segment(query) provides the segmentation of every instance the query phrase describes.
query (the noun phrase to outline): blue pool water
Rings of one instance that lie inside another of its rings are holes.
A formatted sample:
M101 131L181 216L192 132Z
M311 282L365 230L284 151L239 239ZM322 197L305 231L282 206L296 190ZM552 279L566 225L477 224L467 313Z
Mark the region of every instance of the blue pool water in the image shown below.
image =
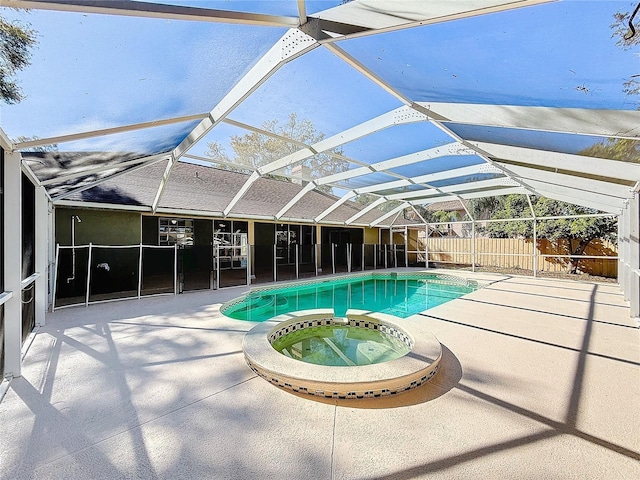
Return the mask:
M321 281L309 284L288 286L282 288L253 291L241 299L230 302L222 307L221 312L225 315L235 319L259 322L265 321L277 315L300 310L323 308L332 308L338 317L345 317L347 309L358 309L385 313L404 318L452 300L477 289L477 284L443 278L436 275L412 276L389 275L384 277L377 273L374 277L367 277Z

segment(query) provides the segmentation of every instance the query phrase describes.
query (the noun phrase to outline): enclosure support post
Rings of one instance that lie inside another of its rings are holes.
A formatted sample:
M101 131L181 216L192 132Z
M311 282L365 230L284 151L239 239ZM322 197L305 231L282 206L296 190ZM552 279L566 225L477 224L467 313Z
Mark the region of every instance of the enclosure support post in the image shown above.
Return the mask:
M377 244L374 244L373 247L373 269L376 270L377 268Z
M352 270L352 260L351 256L352 252L352 244L348 243L349 244L346 244L347 266L347 270L350 274Z
M251 276L252 266L251 257L252 249L250 244L249 243L246 247L246 266L247 270L246 279L246 284L249 285L251 284Z
M639 237L640 233L639 218L639 213L638 193L634 192L633 197L630 201L630 213L629 217L630 231L629 239L630 249L629 253L630 265L629 273L630 279L629 284L630 316L633 318L640 316L640 308L639 287L640 283L638 273L640 266L640 253L639 249L640 245Z
M5 152L4 163L0 168L4 167L4 236L1 240L4 256L4 292L11 293L11 297L4 302L4 377L21 377L22 317L22 220L21 207L22 203L21 156L19 152L9 153Z
M394 268L396 268L398 267L397 262L397 247L395 243L393 245L392 243L392 248L394 264Z
M49 264L48 241L48 201L44 187L35 186L35 271L39 273L39 277L35 281L35 326L45 326L45 315L48 308L48 278Z
M408 267L408 259L409 239L409 233L408 228L409 227L405 226L405 235L404 233L405 239L405 267Z
M273 279L275 283L277 280L277 244L274 244L273 249Z
M141 297L142 278L143 254L143 247L142 243L140 243L139 250L139 260L138 269L139 267L138 276L138 289L137 294L139 300Z
M177 264L178 266L177 257L177 244L174 244L174 295L177 295L178 291L177 284L178 273L178 269Z
M52 312L55 311L56 290L57 286L57 272L59 257L59 253L60 245L56 243L55 255L54 270L52 274L53 278L52 283L53 294L52 299Z
M537 278L537 266L538 262L537 245L537 220L533 218L533 276Z
M622 251L622 241L623 243L622 234L622 228L623 218L621 214L618 218L617 227L617 236L618 242L617 241L618 250L618 260L617 279L621 289L623 288L624 269L623 267L624 265Z
M296 279L299 279L299 244L296 243L294 246L295 248L295 265Z
M332 273L334 274L336 273L335 264L335 246L336 246L333 242L331 245L331 249L332 267Z
M220 259L220 245L218 242L216 245L216 255L215 259L216 263L216 280L215 285L216 289L220 289L221 287L221 280Z
M384 268L387 269L388 267L388 256L387 249L388 245L386 243L384 246Z
M91 272L92 258L92 244L90 241L89 246L88 254L87 269L86 294L85 295L85 306L88 306L89 302L90 292Z
M532 257L533 265L532 269L534 278L537 277L537 265L538 261L537 248L537 223L536 214L531 201L531 196L527 194L526 198L530 209L531 215L533 219L533 250Z
M319 272L318 271L318 252L319 244L314 244L314 250L313 248L314 256L315 276L317 277Z
M622 257L622 263L621 286L623 293L623 299L628 302L629 298L629 287L628 283L629 277L628 272L630 268L629 257L628 255L629 251L629 206L628 203L622 212L621 219L620 219L622 235L621 236L619 248L619 253Z
M472 272L475 272L476 262L476 231L475 220L472 220L472 242L471 246L472 266Z
M361 270L364 271L365 271L365 245L366 244L362 243L362 259Z
M425 246L424 244L425 250L425 268L428 269L429 267L429 251L428 244L429 232L429 228L428 224L425 224Z
M53 264L54 270L57 264L56 255L56 246L54 233L55 217L55 211L49 203L47 203L47 220L48 224L47 228L48 268L50 269ZM55 289L54 280L58 274L55 270L49 274L49 293L48 302L52 307L52 312L55 295Z

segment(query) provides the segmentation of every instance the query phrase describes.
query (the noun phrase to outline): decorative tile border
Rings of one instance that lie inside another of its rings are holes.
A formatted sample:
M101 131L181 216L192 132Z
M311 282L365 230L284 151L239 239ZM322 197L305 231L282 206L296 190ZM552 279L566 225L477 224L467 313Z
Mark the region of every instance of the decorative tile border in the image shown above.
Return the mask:
M286 382L278 378L261 371L259 367L254 365L247 359L247 364L254 373L278 387L292 392L327 398L342 399L354 399L377 398L395 395L414 389L428 382L438 371L439 365L437 365L427 374L422 376L418 379L391 389L387 388L382 388L370 390L359 390L335 391L310 389L303 385L297 385ZM336 367L340 369L345 367Z
M339 326L360 328L378 331L402 341L410 350L413 348L413 340L401 329L391 325L378 322L358 319L347 319L347 322L331 318L318 319L297 321L293 323L287 322L283 322L282 327L275 330L268 335L268 339L271 344L278 339L293 332L324 326Z
M359 310L347 311L347 320L333 318L327 308L297 312L281 315L270 321L258 324L244 336L243 347L246 362L252 371L275 386L296 393L335 399L357 399L386 397L414 389L428 382L437 373L442 353L441 345L432 334L424 330L423 322L399 319L390 315ZM332 324L377 330L393 336L410 347L410 352L405 356L383 363L352 367L344 366L338 367L310 364L283 355L274 349L270 343L287 334L307 328L316 328ZM392 320L402 320L401 327Z

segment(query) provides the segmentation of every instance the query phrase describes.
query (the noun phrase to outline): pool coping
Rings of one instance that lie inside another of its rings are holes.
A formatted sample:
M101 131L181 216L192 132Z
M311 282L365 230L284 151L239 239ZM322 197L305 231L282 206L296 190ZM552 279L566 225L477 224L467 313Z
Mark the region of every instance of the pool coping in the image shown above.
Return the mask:
M355 398L374 398L398 394L416 388L430 380L437 372L442 353L442 346L435 336L426 330L418 319L407 318L403 319L383 313L351 309L346 312L350 322L375 322L391 326L407 335L414 346L409 353L391 361L370 365L346 367L334 367L306 363L286 356L273 349L268 337L272 332L289 324L300 322L335 320L333 309L312 309L283 314L258 324L246 334L243 340L243 349L246 362L254 372L276 386L297 393L328 398L348 399Z

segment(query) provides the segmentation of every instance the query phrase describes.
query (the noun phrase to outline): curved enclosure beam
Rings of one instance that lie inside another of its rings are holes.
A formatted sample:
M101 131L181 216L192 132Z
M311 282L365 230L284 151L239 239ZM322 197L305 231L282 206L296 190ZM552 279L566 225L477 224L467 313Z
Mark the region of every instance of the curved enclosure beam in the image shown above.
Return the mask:
M309 183L299 192L275 215L275 219L278 220L302 198L308 193L315 188L315 183Z
M172 20L206 22L219 22L266 26L295 27L299 26L299 19L292 17L210 9L203 8L124 0L3 0L6 6L16 8L53 10L86 13L116 15L152 18L158 18Z
M498 188L466 193L456 194L454 198L465 200L475 198L481 198L491 196L499 196L513 194L528 194L527 190L521 187L506 187L502 188ZM452 194L440 194L427 198L409 201L409 203L414 206L421 206L452 200Z
M640 139L640 111L628 110L607 110L572 108L518 106L446 103L431 102L422 104L424 108L454 123L555 132L616 138Z
M346 225L352 224L356 219L360 218L370 211L388 201L386 198L382 197L376 200L368 205L362 210L351 217L345 221Z
M249 71L231 90L209 114L207 118L203 119L194 129L173 151L173 157L177 160L219 123L243 101L278 70L284 65L307 52L312 50L318 46L317 42L309 36L295 29L290 29ZM163 182L157 192L152 208L154 213L158 207L166 182L175 162L169 162L163 178ZM228 213L242 195L237 195L224 210Z
M60 136L23 141L15 143L15 149L24 150L30 149L36 147L74 141L95 137L120 133L147 128L155 128L161 126L190 121L199 120L207 117L207 114L197 114L193 115L165 119L155 120L148 122L141 123L108 128Z
M546 197L563 201L577 205L598 210L609 213L620 214L626 203L625 200L595 193L582 191L567 187L555 185L535 180L531 180L527 182L541 195Z
M356 168L342 172L318 178L313 181L311 188L322 185L329 185L341 181L376 172L384 172L385 170L413 164L445 156L462 155L467 155L475 153L458 143L454 142L449 144L432 148L406 155L375 163L368 166ZM359 188L353 190L359 194L377 191L390 188L397 188L427 181L426 179L418 180L421 176L414 179L405 179L391 182L387 182L367 187ZM442 178L449 178L459 175L465 175L462 170L457 170L441 172L440 175L432 173L433 179ZM465 171L477 173L493 167L486 165L474 166ZM429 174L422 177L426 177L432 178ZM302 196L296 198L296 203ZM295 202L287 207L289 208L295 204ZM449 176L447 172L451 172L453 174Z
M356 196L356 194L354 191L350 191L342 197L336 202L326 209L316 217L314 218L314 222L319 222L336 209L350 199Z
M586 174L591 175L595 178L608 179L618 179L633 182L640 178L640 164L623 161L573 154L562 153L528 148L482 142L468 142L481 149L498 162L505 160L540 168L552 169L559 171Z
M378 218L369 224L369 227L373 227L379 224L386 219L392 216L401 212L406 208L411 207L411 203L405 202L391 210Z
M280 159L263 166L259 170L262 175L273 172L282 168L287 167L307 159L318 153L327 151L394 125L428 121L427 117L406 107L400 107L391 111L357 125L312 145L306 150L302 150L286 156Z
M428 25L520 8L533 5L552 2L557 0L485 0L480 2L452 1L428 2L397 0L388 0L384 2L361 1L357 2L347 2L335 7L310 15L310 17L319 19L327 23L335 22L363 28L365 31L361 33L345 34L339 36L340 32L333 32L328 25L325 29L333 33L334 41L377 33L392 31L417 26Z
M1 147L6 151L10 152L14 150L14 146L12 141L11 140L6 134L2 128L1 126L0 128L0 147Z
M318 153L333 149L343 144L357 139L394 125L427 121L425 116L407 107L400 107L391 111L314 144L307 148L302 149L259 168L257 173L261 176L303 161ZM233 207L247 191L249 186L258 179L253 175L244 186L232 200L224 211L227 216ZM318 221L347 200L339 199L328 213L321 213L314 221Z
M505 164L505 167L518 176L526 180L536 180L547 183L571 188L589 193L590 192L617 198L628 199L632 197L633 193L633 186L581 177L576 175L569 175L541 169L521 166L517 165Z

